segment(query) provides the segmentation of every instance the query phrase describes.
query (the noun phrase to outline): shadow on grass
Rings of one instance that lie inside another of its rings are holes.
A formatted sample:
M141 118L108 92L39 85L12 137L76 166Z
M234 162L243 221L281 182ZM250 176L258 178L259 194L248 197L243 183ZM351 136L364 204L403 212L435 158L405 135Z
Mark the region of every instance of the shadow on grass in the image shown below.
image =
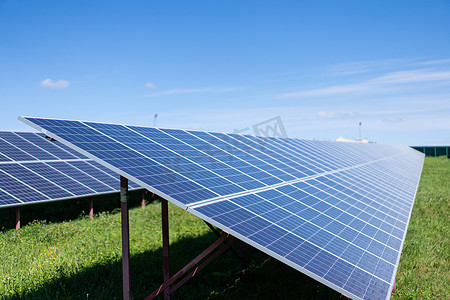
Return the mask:
M44 202L21 206L20 205L21 225L24 226L35 220L44 220L53 223L67 221L76 219L82 215L87 215L89 212L89 205L90 197L82 197L73 199L50 202ZM119 193L112 193L97 196L93 196L94 214L107 211L112 212L120 209ZM15 229L15 207L5 208L0 209L0 230L4 231L11 229ZM129 192L130 201L129 202L129 207L132 208L140 205L141 199L141 190L134 190ZM160 198L149 193L145 193L145 200L149 203Z
M312 279L252 248L247 255L247 266L242 270L240 262L230 251L223 254L173 294L171 299L321 299L339 299L339 294ZM50 282L46 282L37 287L30 287L29 292L21 295L5 298L9 300L18 299L122 299L122 272L121 259L108 264L99 264L93 267L79 271L75 274L65 274L63 269L59 278ZM155 251L147 251L132 255L130 259L132 299L143 299L155 290L162 282L162 248ZM216 236L211 233L195 238L184 238L170 245L171 263L171 275L175 273L216 240Z

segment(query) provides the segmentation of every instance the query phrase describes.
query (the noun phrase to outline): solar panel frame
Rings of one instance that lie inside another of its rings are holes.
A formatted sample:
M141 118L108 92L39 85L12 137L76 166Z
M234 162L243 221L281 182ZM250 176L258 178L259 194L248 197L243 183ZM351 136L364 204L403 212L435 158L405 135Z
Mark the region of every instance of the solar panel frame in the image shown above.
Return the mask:
M87 134L83 129L83 124L88 127L92 137L88 134L82 137L97 145L104 143L114 144L114 140L121 147L125 147L127 153L132 154L135 150L131 147L117 140L113 139L108 135L96 129L92 132L93 126L89 126L92 124L102 124L95 127L109 127L109 130L121 130L133 128L132 125L111 124L77 121L20 117L21 120L33 127L46 133L51 131L51 135L70 147L95 160L106 167L110 168L121 175L137 182L144 187L150 190L208 222L220 228L224 229L231 234L237 237L258 249L274 257L296 269L346 295L353 298L372 297L379 297L383 293L386 295L382 298L389 298L395 278L393 275L388 282L356 266L353 270L347 269L352 265L338 256L333 262L333 266L327 272L347 272L349 282L343 283L339 283L337 277L329 277L317 275L324 271L319 267L330 259L334 259L330 253L332 253L320 250L321 256L316 258L318 251L314 250L317 246L310 243L305 243L306 240L298 240L304 251L301 256L293 256L289 259L270 249L263 246L247 237L242 231L246 228L250 230L251 226L234 229L229 226L223 225L225 221L219 222L215 220L201 211L201 207L213 207L210 205L220 205L231 204L230 199L238 198L263 192L265 190L276 189L286 189L290 184L294 187L305 187L305 182L327 176L331 177L335 183L350 183L352 179L362 174L352 171L363 168L377 176L378 180L387 184L390 182L383 178L388 177L393 171L384 169L381 171L372 167L383 160L389 160L391 164L396 164L394 158L398 159L400 155L393 155L386 157L389 151L386 147L373 146L377 151L369 151L358 146L358 151L352 146L340 143L320 142L316 141L312 142L303 140L295 140L272 139L270 144L275 144L278 149L309 149L310 152L315 151L321 155L327 154L327 150L333 150L332 155L335 159L334 163L331 159L321 159L323 165L334 165L335 169L304 177L298 178L288 181L283 181L263 187L252 190L225 195L220 195L189 203L185 203L163 192L134 176L128 172L123 171L118 167L111 164L106 160L102 160L95 156L96 152L91 149L84 150L80 142L72 143L69 136L64 132L64 138L58 133L58 127L66 125L78 125L67 130L72 134ZM416 194L418 186L419 177L422 170L423 160L423 155L414 154L414 158L410 157L402 160L417 160L422 162L417 164L419 168L412 168L413 174L405 175L409 173L406 169L399 176L404 177L397 181L409 186L409 190L403 190L410 198ZM388 265L393 263L384 259L395 260L391 274L395 275L400 256L394 257L388 255L378 261L378 266L368 266L382 271ZM236 144L239 146L237 152L227 141L221 140L221 146L227 146L236 153L229 153L232 158L239 160L239 156L234 154L242 155L241 151L245 152L239 142ZM402 233L401 246L397 241L396 247L402 249L405 238L407 225L409 224L414 198L412 198L412 202L407 208L409 212L407 216L405 229ZM204 141L205 134L212 136L217 135L221 137L228 136L225 134L213 134L197 131L191 131L181 130L196 136L202 136ZM304 268L293 261L297 259L304 260L308 253L315 254ZM360 257L369 263L371 261L366 256L374 255L369 252L365 252L360 250L351 244L348 244L352 246L353 251L359 251ZM258 161L264 161L265 157L259 154L252 149L253 153L246 152ZM364 196L353 189L345 187L343 191L354 192L346 198L354 195L354 197ZM389 210L389 208L381 205L374 200L373 201L379 209L381 215L383 210ZM339 150L344 150L354 155L351 158L343 157ZM372 185L371 191L380 194L384 191ZM277 169L281 171L276 174L283 175L283 170L276 167L269 172L275 172ZM362 209L363 203L358 203L359 207L353 208L357 211ZM366 282L364 291L361 290L360 282ZM261 222L265 222L263 219L253 224L256 226L261 226ZM363 191L361 186L354 185L359 191ZM344 175L344 181L336 175ZM267 222L268 226L274 226L273 222ZM314 235L319 232L326 232L319 228ZM379 238L386 238L381 232ZM346 204L345 209L349 209L350 205ZM334 268L335 264L339 264L339 268ZM284 169L283 164L276 164ZM324 192L319 190L322 197ZM170 129L156 129L169 131ZM315 212L311 208L308 212ZM312 158L316 155L308 155ZM384 228L390 228L387 224ZM377 255L383 255L382 251ZM145 158L151 160L150 156ZM178 197L180 194L173 194ZM212 145L217 148L217 144ZM220 147L222 151L227 151ZM365 183L370 183L366 179ZM413 191L411 191L411 187L414 187ZM375 220L380 218L375 216ZM382 250L388 249L386 246ZM288 156L288 152L284 151ZM400 189L399 193L403 193ZM360 236L368 236L364 234ZM385 241L389 241L390 237ZM374 248L370 251L375 251ZM255 155L258 154L259 158Z

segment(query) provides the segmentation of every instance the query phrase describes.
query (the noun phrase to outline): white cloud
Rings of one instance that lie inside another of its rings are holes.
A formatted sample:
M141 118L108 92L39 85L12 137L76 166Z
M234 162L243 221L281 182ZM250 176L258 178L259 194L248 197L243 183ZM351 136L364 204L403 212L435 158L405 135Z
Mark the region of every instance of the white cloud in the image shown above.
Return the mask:
M450 63L450 59L443 59L439 60L435 60L429 61L418 63L416 64L419 65L434 65L445 64Z
M43 87L57 89L62 89L67 88L70 84L70 82L63 80L53 81L52 79L48 78L44 80L43 79L40 83L40 86Z
M362 114L355 112L329 112L321 111L316 115L321 118L329 119L348 118L360 116Z
M166 96L183 94L202 93L226 93L241 90L246 88L244 87L236 87L224 88L212 87L209 87L205 88L192 88L178 89L174 89L153 93L146 96L152 97L159 96Z
M413 70L393 72L383 75L368 81L368 83L377 85L386 84L392 84L415 83L421 82L440 81L450 81L450 71L436 71L424 69L417 70Z
M151 82L147 82L145 85L145 87L152 89L155 89L156 88L155 84Z
M297 91L297 92L286 93L278 95L277 98L295 98L314 97L347 94L357 92L378 91L383 88L390 87L395 87L395 85L404 84L408 84L436 82L445 83L450 85L450 71L437 71L426 69L419 69L415 70L392 72L367 80L355 84L339 85L317 89Z
M332 76L340 76L358 74L366 73L383 70L383 69L392 68L393 65L398 65L403 63L407 60L401 59L388 59L384 60L362 61L341 63L330 66L328 69L327 75Z
M385 118L381 121L385 122L390 123L398 123L403 121L404 120L400 117L387 117L389 118Z

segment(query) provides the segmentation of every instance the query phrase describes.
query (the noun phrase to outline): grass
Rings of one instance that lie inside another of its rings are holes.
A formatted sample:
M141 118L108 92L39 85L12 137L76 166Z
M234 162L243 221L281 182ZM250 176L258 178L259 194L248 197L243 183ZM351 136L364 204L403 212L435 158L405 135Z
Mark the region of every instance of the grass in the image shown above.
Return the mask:
M0 211L0 221L2 225L0 236L0 298L8 299L121 299L121 275L120 215L116 207L120 204L115 196L105 196L95 200L95 209L100 212L90 221L82 211L88 207L86 199L78 199L69 208L67 202L30 206L22 209L23 224L29 223L17 231L13 229L14 221L6 216L6 210ZM444 157L436 158L431 157L426 160L397 276L397 292L392 299L449 299L450 265L449 244L450 160ZM254 298L269 299L339 299L340 294L260 252L254 250L249 252L246 268L242 268L239 261L228 251L172 295L174 299L235 299ZM162 283L162 264L160 206L157 200L140 209L138 195L134 194L131 199L130 222L132 294L134 299L143 299ZM169 203L171 269L173 274L212 243L217 238L201 220ZM47 220L31 221L45 216Z
M450 159L444 156L435 158L430 156L426 158L419 187L414 206L397 274L397 293L391 298L396 299L450 299L450 197Z

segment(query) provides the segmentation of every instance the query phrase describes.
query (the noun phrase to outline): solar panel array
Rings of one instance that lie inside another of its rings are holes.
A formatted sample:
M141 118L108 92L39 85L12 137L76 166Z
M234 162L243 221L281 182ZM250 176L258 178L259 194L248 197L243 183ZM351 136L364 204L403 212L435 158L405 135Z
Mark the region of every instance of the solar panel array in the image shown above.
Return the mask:
M78 121L20 117L24 122L50 135L122 175L285 263L352 298L386 299L390 296L422 168L424 155L406 146L347 143L280 138L256 137L246 135L167 129Z
M22 132L0 131L0 207L15 206L40 202L88 196L106 193L117 192L120 186L119 175L95 161L56 141L51 141L40 133ZM130 187L139 188L137 184L131 182Z

